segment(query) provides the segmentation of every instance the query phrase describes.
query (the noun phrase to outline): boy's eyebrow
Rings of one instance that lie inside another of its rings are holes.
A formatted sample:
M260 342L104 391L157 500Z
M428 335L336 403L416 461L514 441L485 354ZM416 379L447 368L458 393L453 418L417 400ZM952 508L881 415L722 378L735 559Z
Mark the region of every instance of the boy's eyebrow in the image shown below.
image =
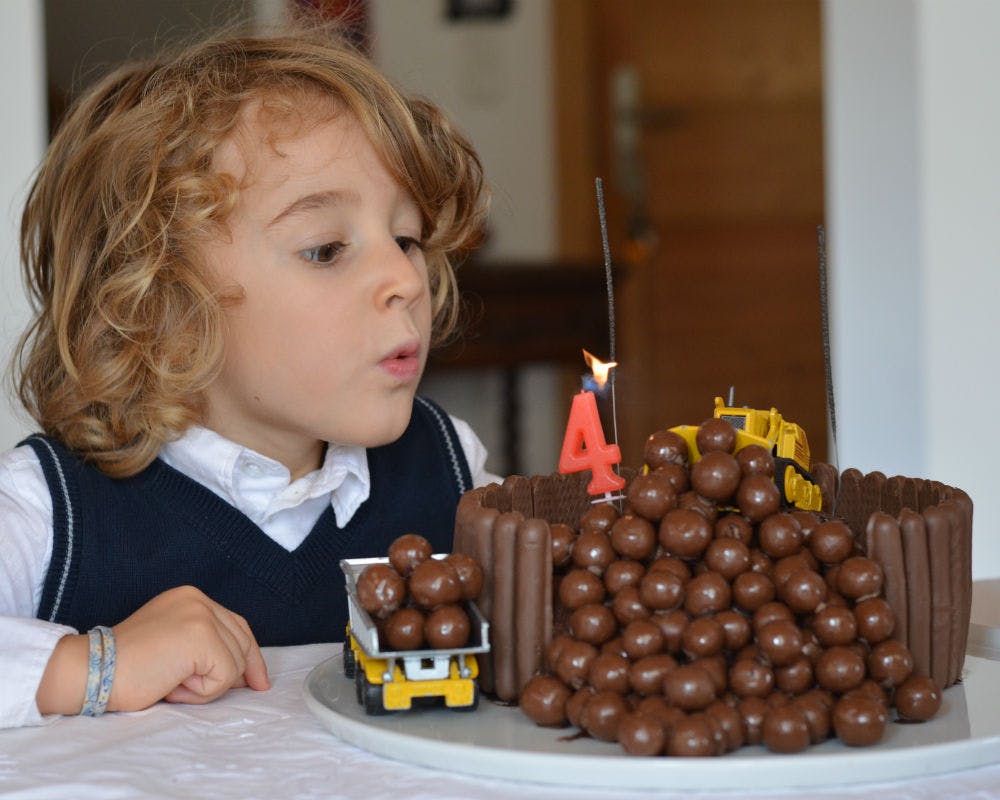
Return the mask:
M306 195L295 200L278 213L266 226L270 228L289 216L316 209L331 207L345 203L352 204L360 203L361 199L359 194L353 190L345 189L341 190L327 190Z

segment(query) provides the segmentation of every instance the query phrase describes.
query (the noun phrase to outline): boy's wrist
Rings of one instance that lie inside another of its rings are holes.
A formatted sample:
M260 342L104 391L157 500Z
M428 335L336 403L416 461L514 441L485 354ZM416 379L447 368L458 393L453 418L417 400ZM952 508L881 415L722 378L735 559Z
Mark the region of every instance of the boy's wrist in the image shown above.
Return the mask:
M65 714L70 715L79 713L84 700L88 670L89 638L87 634L70 634L59 640L45 669L36 694L36 704L41 714Z

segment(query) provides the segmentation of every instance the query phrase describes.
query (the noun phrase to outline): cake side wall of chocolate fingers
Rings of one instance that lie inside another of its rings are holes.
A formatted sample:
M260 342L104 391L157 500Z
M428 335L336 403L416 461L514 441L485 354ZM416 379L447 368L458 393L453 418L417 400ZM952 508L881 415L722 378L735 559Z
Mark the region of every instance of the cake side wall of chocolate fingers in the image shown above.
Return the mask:
M971 602L972 501L965 492L937 481L896 476L888 479L880 472L865 474L850 468L839 475L838 494L831 504L824 497L824 512L831 509L846 521L867 554L881 565L886 575L885 597L899 617L893 637L911 647L918 672L931 676L942 689L960 680L966 650ZM829 474L827 465L815 464L812 468L821 475ZM896 529L886 518L894 518Z

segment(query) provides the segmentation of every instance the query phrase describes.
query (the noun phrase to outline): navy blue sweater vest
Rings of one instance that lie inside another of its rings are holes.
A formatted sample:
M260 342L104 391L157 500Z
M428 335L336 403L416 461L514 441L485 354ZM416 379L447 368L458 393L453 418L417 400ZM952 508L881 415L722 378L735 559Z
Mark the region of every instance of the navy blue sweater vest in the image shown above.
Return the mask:
M341 559L386 555L391 542L402 533L417 532L430 540L436 553L451 551L456 505L462 492L472 487L469 468L449 417L440 408L418 396L408 428L396 443L368 450L371 493L344 529L338 526L331 506L327 508L302 544L292 553L279 546L245 515L207 489L158 459L141 473L126 479L111 479L49 437L33 436L26 441L39 456L53 501L54 543L38 616L85 631L98 624L115 625L159 593L179 585L193 585L224 606L246 617L261 646L343 640L347 615Z

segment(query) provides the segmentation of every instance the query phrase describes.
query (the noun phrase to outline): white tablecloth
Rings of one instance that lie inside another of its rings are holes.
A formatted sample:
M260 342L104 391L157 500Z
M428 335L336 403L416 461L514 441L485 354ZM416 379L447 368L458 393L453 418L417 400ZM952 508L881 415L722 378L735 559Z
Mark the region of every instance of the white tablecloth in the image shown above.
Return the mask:
M45 800L103 798L350 798L369 800L376 798L452 798L576 800L610 796L608 792L481 779L435 771L378 757L336 739L307 711L303 699L303 683L310 669L340 651L339 644L265 649L273 686L267 693L238 690L207 706L158 705L142 712L93 718L68 717L39 728L0 731L0 797ZM965 798L1000 800L1000 763L992 766L912 781L862 785L808 792L790 791L780 797L912 799ZM667 786L657 797L675 798L690 797L690 793L672 793ZM651 797L651 793L614 793L614 797ZM731 794L711 793L698 798L733 798Z

